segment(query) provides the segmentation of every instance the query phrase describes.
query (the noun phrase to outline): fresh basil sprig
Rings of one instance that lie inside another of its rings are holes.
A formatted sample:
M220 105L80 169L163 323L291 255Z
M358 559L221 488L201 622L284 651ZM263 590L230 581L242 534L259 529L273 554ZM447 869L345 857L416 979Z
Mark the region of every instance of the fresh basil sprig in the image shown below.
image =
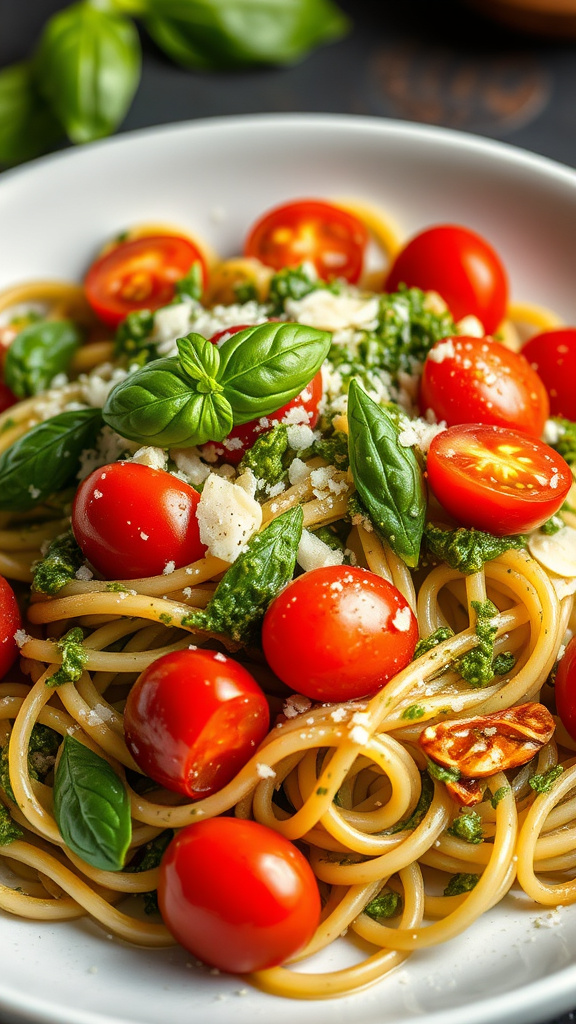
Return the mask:
M35 61L37 85L73 143L83 143L108 135L116 129L124 118L131 103L139 81L141 60L138 32L130 18L105 10L87 0L82 0L59 12L50 19L42 36Z
M348 412L350 465L358 494L367 510L376 529L408 566L417 567L425 522L426 502L422 472L412 449L399 445L397 428L388 412L369 398L356 381L352 379L349 391Z
M54 320L33 323L21 330L8 348L4 365L4 380L17 397L23 398L37 394L46 389L56 375L67 370L72 356L83 340L81 333L73 322L65 320Z
M71 736L66 736L55 774L54 791L54 810L55 818L63 838L72 851L88 864L102 870L118 871L122 869L131 838L131 824L130 803L124 784L108 762Z
M350 23L346 15L329 0L277 0L272 4L256 0L147 0L148 15L144 20L145 27L157 44L177 64L196 69L232 68L255 64L281 65L294 63L316 46L339 39L349 31Z
M293 323L266 323L240 331L218 347L195 333L178 340L179 356L155 360L133 373L111 390L103 410L104 421L121 435L137 442L165 447L191 447L210 440L219 441L228 435L233 426L272 413L297 395L309 382L322 364L330 345L330 333Z
M87 409L64 412L33 427L0 455L0 509L10 511L25 511L42 502L72 481L77 472L81 451L92 446L102 422L100 410Z
M298 547L302 532L303 514L301 506L297 505L278 516L261 531L252 537L245 552L240 555L227 571L206 608L192 611L184 618L182 625L193 625L201 629L226 635L237 641L246 644L257 640L264 615L270 603L293 577Z

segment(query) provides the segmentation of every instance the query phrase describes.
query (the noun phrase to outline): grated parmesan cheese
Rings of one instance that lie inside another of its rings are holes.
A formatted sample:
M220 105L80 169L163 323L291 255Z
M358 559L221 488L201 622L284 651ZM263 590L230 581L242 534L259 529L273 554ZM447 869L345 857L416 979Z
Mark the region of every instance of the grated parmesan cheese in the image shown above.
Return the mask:
M230 563L234 562L248 541L262 524L262 507L244 488L212 472L205 483L197 510L201 542L207 546L209 553Z

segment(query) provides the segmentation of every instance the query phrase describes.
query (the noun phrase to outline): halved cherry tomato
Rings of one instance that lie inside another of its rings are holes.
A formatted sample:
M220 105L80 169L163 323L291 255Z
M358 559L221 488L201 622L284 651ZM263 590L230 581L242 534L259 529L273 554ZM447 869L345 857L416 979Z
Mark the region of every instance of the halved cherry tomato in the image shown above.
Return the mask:
M13 665L17 657L19 649L14 635L22 626L22 620L19 606L14 591L6 579L0 575L0 679L4 676Z
M356 284L362 271L365 252L369 241L368 230L362 221L347 211L326 201L311 199L302 199L271 208L252 226L244 245L244 256L258 258L264 264L277 270L307 262L312 263L321 279L328 280L341 278Z
M202 557L207 550L200 540L196 510L201 495L190 486L169 473L136 463L121 460L96 470L80 483L72 507L72 527L75 538L85 556L100 574L108 579L133 579L157 575L181 567Z
M565 500L572 482L572 474L565 460L546 444L517 431L497 426L474 424L465 424L451 427L435 436L428 451L427 474L431 488L442 505L461 524L500 535L520 533L535 529L557 512Z
M124 713L124 730L127 744L136 762L147 775L166 788L180 792L193 799L204 797L226 785L250 758L267 733L269 725L269 709L265 695L250 673L239 663L220 653L210 650L187 649L163 655L144 670L129 692Z
M344 701L375 693L411 660L418 637L417 620L402 594L390 583L368 570L356 567L330 566L306 572L291 582L270 605L264 619L262 637L264 653L271 668L293 690L319 701Z
M537 437L541 436L549 411L548 397L543 383L525 358L488 337L481 339L463 336L457 336L437 342L430 351L425 361L420 385L419 404L423 415L430 408L438 421L445 421L448 426L472 422L509 426Z
M572 739L576 740L576 635L570 640L558 665L554 682L554 692L557 712L564 726Z
M142 309L154 310L170 303L175 293L175 283L187 273L195 262L200 262L205 287L207 279L207 268L203 255L189 239L174 235L158 235L141 237L121 243L108 250L92 264L87 273L84 281L87 300L98 317L109 326L115 327L132 311Z
M463 226L447 224L429 227L412 238L397 255L388 273L385 287L387 292L396 291L400 284L438 292L446 302L454 319L458 320L467 315L475 315L482 323L487 334L492 334L504 318L508 299L508 283L506 271L498 255L489 243L477 233Z
M173 935L192 955L221 970L236 973L252 972L279 965L297 954L313 936L320 919L320 897L315 877L308 862L296 846L277 832L254 821L228 817L215 817L184 828L171 841L162 860L158 888L158 901L163 920Z
M543 332L530 338L522 349L522 354L543 381L549 396L551 415L576 421L576 327L563 327Z

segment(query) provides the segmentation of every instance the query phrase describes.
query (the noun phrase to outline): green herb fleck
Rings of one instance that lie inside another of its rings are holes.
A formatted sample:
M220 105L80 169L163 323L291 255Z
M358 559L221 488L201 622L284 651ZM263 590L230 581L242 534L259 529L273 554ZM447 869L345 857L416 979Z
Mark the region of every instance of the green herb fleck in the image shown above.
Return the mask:
M421 789L418 801L411 815L397 823L393 827L386 831L386 834L396 834L402 831L416 829L423 819L428 811L434 795L434 786L430 776L425 772L421 772Z
M284 312L286 300L300 300L316 289L329 287L326 283L315 278L310 275L305 265L284 268L273 275L270 281L268 301L272 305L271 315L278 315Z
M475 629L478 642L474 648L456 660L454 664L457 670L465 681L475 688L482 687L488 684L494 677L493 659L494 655L494 642L498 628L493 621L499 610L489 599L483 602L473 601L472 606L476 613L476 624Z
M550 446L556 450L571 466L576 462L576 422L566 419L558 417L553 417L552 420L556 427L559 435L558 440L550 443Z
M288 447L288 438L287 427L283 424L278 424L271 430L257 438L254 444L244 455L238 467L238 473L240 474L249 469L257 480L257 493L268 492L271 488L282 480L285 475L284 457Z
M421 718L425 713L425 709L421 705L415 704L411 705L404 710L402 714L402 719L415 720Z
M391 890L386 892L381 893L367 904L363 912L373 920L377 921L394 917L402 909L402 898L400 894L395 891Z
M199 261L195 261L192 265L188 273L177 281L175 286L176 296L181 297L186 296L197 301L201 299L203 291L203 277L202 266Z
M0 846L5 846L16 840L21 838L24 834L22 830L16 825L7 809L0 803Z
M445 640L449 639L454 636L453 630L449 627L440 627L427 637L419 640L416 645L413 658L415 660L428 652Z
M496 675L506 675L513 669L516 662L516 659L512 652L500 652L494 659L492 665L493 673Z
M36 563L34 569L33 588L38 592L53 596L68 583L75 579L77 570L84 564L84 556L73 536L72 531L68 530L52 540L44 557Z
M349 463L348 436L343 432L335 430L332 436L315 440L312 446L312 454L317 455L323 458L330 464L341 470L347 470Z
M116 581L110 581L106 583L106 591L114 593L129 593L130 591L128 587L121 583Z
M539 794L549 792L555 782L563 772L564 768L560 765L556 765L544 773L536 775L529 779L529 784L532 789Z
M449 834L472 844L478 844L482 842L484 837L482 825L482 818L475 810L469 812L460 814L452 823L447 830Z
M57 646L62 655L62 664L56 672L46 680L46 686L51 687L57 687L64 684L79 681L89 654L83 646L83 630L79 627L73 627L57 642Z
M159 617L160 621L166 624L166 625L170 625L172 621L172 616L167 613L161 613Z
M467 574L478 572L486 562L495 558L512 548L521 548L526 546L526 539L520 535L500 537L472 528L468 529L462 527L455 530L443 529L428 522L424 532L427 548L434 557L460 572Z
M506 786L502 786L495 792L491 798L491 805L495 810L499 803L510 791L510 787Z
M127 315L117 328L115 337L114 356L118 359L125 357L126 361L132 365L143 365L158 357L155 343L150 340L154 326L154 313L146 309L133 311Z
M459 873L452 876L444 890L444 896L453 896L462 894L471 891L475 887L481 877L477 874Z
M427 764L427 770L431 777L439 781L448 782L455 782L459 780L461 776L459 769L451 768L440 765L428 759Z
M316 795L322 796L327 794L328 790L326 787L318 787L316 791Z

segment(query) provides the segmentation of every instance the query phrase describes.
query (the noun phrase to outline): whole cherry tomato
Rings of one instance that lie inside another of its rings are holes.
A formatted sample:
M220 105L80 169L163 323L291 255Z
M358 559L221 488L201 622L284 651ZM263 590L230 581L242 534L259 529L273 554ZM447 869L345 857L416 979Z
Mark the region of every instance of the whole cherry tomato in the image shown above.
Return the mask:
M465 424L451 427L435 436L428 451L427 474L431 488L441 504L461 524L500 535L520 533L535 529L557 512L565 500L572 482L572 474L565 460L546 444L517 431L497 426L474 424Z
M158 891L159 906L164 922L174 936L192 955L221 970L236 973L246 973L277 966L300 952L312 937L319 923L320 899L316 880L308 861L290 841L271 829L254 821L228 817L218 817L201 821L179 831L168 846L161 864Z
M480 423L509 426L537 437L541 436L550 411L546 390L538 375L523 356L512 351L492 339L457 336L439 341L432 347L425 361L420 385L419 404L423 415L430 408L438 421L445 421L448 426L464 423Z
M250 758L267 733L269 725L269 709L265 695L249 672L235 660L210 650L186 649L164 655L151 664L139 677L129 692L124 713L124 727L127 744L135 760L145 773L161 785L196 799L206 796L226 785Z
M133 579L157 575L174 568L179 568L202 557L207 550L200 540L196 510L201 495L187 484L169 473L126 461L119 461L94 470L79 486L72 507L72 527L75 538L85 556L105 579Z
M576 636L574 636L568 644L558 665L554 682L554 692L557 712L564 726L572 739L576 740Z
M277 270L307 262L313 264L320 278L326 280L341 278L355 284L361 275L365 253L369 239L368 231L363 222L346 210L322 200L302 199L275 207L268 211L252 226L244 245L244 256L258 259L263 263Z
M175 283L188 272L194 263L199 262L202 270L204 286L207 280L207 267L203 256L193 243L185 237L174 235L154 235L140 237L120 243L108 250L92 264L87 273L84 281L87 300L98 317L108 326L115 327L132 311L143 309L155 310L170 303L175 293Z
M306 572L291 582L270 605L264 619L262 637L264 653L271 668L293 690L319 701L338 702L373 694L412 659L418 636L417 620L402 594L390 583L366 569L343 566L330 566Z
M562 327L543 332L532 337L522 348L522 353L542 380L547 390L549 397L551 415L576 421L576 327Z
M447 224L432 226L415 235L397 255L388 273L385 287L387 292L396 291L400 284L438 292L447 304L453 317L456 321L467 315L475 315L482 323L487 334L492 334L504 318L508 299L508 279L503 264L492 246L480 235L464 226Z
M17 657L19 649L15 637L15 633L22 628L22 620L20 611L14 591L6 579L0 575L0 679L4 676L13 665Z

